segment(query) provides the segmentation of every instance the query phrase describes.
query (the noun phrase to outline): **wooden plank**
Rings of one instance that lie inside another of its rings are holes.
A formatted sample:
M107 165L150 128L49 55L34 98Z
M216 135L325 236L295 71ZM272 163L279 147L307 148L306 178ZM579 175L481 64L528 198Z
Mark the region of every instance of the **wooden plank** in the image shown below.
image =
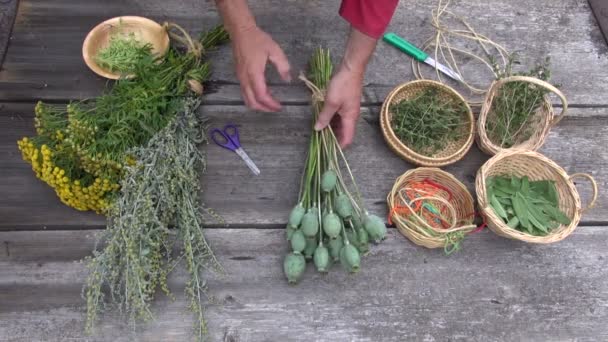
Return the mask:
M5 0L0 2L0 67L1 67L6 53L15 17L16 17L17 11L18 0Z
M598 341L608 338L608 257L605 245L608 233L604 227L582 227L566 240L550 246L530 245L501 238L487 231L469 237L463 244L463 250L449 257L444 256L442 251L416 247L391 228L386 242L372 248L371 254L364 258L361 272L357 275L348 275L340 269L334 269L327 275L318 275L309 265L303 281L297 286L288 286L283 277L281 263L286 249L282 230L222 229L206 231L209 240L227 273L224 278L209 275L210 290L217 303L208 306L207 314L211 341L454 341L506 341L557 340ZM94 239L93 232L56 231L52 232L1 232L0 238L12 255L0 254L0 336L9 341L46 341L85 340L82 330L85 313L80 291L86 274L85 267L79 260L88 254ZM170 286L177 298L174 302L160 296L154 306L157 320L145 326L133 337L115 311L105 315L94 338L98 341L127 341L134 337L147 341L190 341L191 315L185 310L186 301L181 290L188 276L179 268L170 277Z
M222 215L229 226L257 225L276 226L285 224L287 213L295 203L309 135L310 115L308 106L287 106L280 114L251 113L241 106L206 106L201 110L210 118L213 126L222 126L228 122L239 123L243 146L261 170L261 176L253 176L240 158L214 145L207 146L209 168L202 179L204 203ZM105 223L102 217L73 210L60 203L50 188L35 178L28 165L22 161L15 142L19 138L33 133L32 104L5 104L0 119L0 131L6 132L0 138L0 158L3 162L0 172L0 193L4 194L0 201L0 229L31 229L101 226ZM383 216L386 212L385 198L395 179L412 166L389 151L382 137L377 122L377 107L365 108L354 145L346 153L369 210ZM602 190L608 186L608 153L604 146L608 145L608 116L588 117L584 114L563 120L552 132L542 152L553 158L569 172L589 172L595 176ZM476 171L487 158L475 147L462 161L446 168L472 189ZM598 207L584 215L585 222L608 222L608 193L601 191ZM580 190L584 199L589 198L589 188L581 183ZM217 226L217 222L206 222L210 225Z
M113 0L96 3L62 0L45 1L23 0L17 20L9 52L3 69L0 73L0 98L10 101L25 101L35 99L69 99L96 96L106 83L87 69L81 58L81 44L88 30L101 21L112 16L124 14L137 14L160 20L175 20L189 29L196 31L219 22L213 2L192 0L169 4L160 0L142 2ZM525 0L457 1L451 8L456 12L467 17L472 25L513 51L522 49L525 64L548 55L552 57L555 82L560 83L572 104L608 105L604 94L608 92L608 50L586 1L578 0L547 0L531 2ZM281 45L290 59L295 74L304 69L313 49L320 45L330 47L337 58L341 53L348 26L337 14L339 1L316 2L314 6L304 1L291 1L287 6L281 0L258 0L250 2L260 26L269 32ZM383 99L388 89L412 78L408 57L381 42L366 76L366 98ZM428 19L435 2L410 3L401 1L389 30L398 32L416 44L420 44L432 34ZM208 97L212 103L221 104L225 101L242 103L234 74L230 49L226 46L211 55L215 65L214 84L220 87L216 97ZM270 72L268 78L280 100L301 102L306 101L309 95L304 92L287 92L275 73ZM464 67L467 77L476 83L487 84L489 74L469 61ZM282 96L287 94L297 95L296 99ZM230 87L233 91L225 92L224 87Z
M589 0L590 5L597 20L600 28L601 29L607 44L608 44L608 2L600 0Z

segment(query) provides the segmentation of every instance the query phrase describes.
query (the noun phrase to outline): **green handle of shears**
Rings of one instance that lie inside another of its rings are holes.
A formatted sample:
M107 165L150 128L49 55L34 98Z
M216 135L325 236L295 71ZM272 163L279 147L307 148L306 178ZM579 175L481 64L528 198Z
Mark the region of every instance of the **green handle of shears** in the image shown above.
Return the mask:
M400 37L394 33L388 33L383 36L383 40L394 46L403 52L404 52L419 61L424 62L429 55L404 39Z

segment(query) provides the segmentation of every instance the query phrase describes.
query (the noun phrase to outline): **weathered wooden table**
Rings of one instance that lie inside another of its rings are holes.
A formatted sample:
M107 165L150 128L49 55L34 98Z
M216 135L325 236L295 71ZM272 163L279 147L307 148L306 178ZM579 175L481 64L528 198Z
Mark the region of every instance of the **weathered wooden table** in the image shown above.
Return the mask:
M233 69L229 46L213 53L214 73L202 111L218 125L232 120L241 124L242 141L263 173L254 178L237 156L209 145L209 169L203 178L205 203L226 218L227 227L210 222L207 236L228 273L223 279L211 276L210 288L218 303L209 305L207 314L212 341L501 341L608 341L608 192L602 191L597 207L585 215L579 229L568 240L549 246L530 245L503 239L486 230L467 239L461 252L446 258L441 251L418 248L391 228L386 242L372 249L357 277L337 270L324 277L310 270L299 286L288 286L283 277L281 264L286 248L283 231L287 212L295 200L311 120L308 91L300 84L283 85L273 73L270 77L272 89L285 105L280 114L253 113L243 106ZM82 258L89 255L104 219L93 214L74 211L62 205L49 188L35 178L29 166L22 161L15 140L33 133L33 107L38 99L60 103L98 95L106 82L89 71L81 59L81 42L90 28L110 16L133 14L160 20L173 20L196 32L220 22L212 1L133 0L129 1L21 0L0 75L0 341L78 341L88 339L82 332L85 315L81 289L86 273ZM554 129L542 151L570 172L591 172L604 190L608 185L608 47L586 0L455 0L452 9L469 17L473 25L513 50L520 50L528 63L548 54L552 57L554 81L561 84L571 104L570 115ZM407 57L381 43L368 70L357 139L348 154L370 209L381 216L386 214L385 197L396 176L413 167L392 154L383 142L377 122L378 108L389 89L412 78ZM305 67L306 59L317 45L328 46L339 55L348 26L337 15L339 1L251 0L260 25L284 47L296 72ZM177 298L173 302L160 295L155 307L158 319L136 333L142 341L189 341L192 321L181 289L187 276L179 269L169 280ZM419 44L432 33L428 20L433 2L401 1L390 28ZM92 340L123 341L133 337L118 315L107 314ZM446 169L471 186L477 169L486 158L475 147L463 161ZM11 14L3 11L0 42L7 36ZM483 72L469 68L469 74L475 81L489 78ZM581 184L580 190L584 199L589 199L589 190ZM0 7L15 6L15 0L3 0Z

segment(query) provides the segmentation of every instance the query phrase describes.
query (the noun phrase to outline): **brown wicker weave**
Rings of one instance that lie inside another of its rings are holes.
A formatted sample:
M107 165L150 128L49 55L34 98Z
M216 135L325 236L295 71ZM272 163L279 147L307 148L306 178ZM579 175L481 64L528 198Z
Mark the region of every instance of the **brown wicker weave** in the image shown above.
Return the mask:
M481 212L484 217L489 228L497 234L509 238L533 243L546 244L556 242L565 238L575 230L583 213L594 206L598 196L598 189L595 181L589 174L574 174L570 177L563 169L550 159L534 151L512 150L501 152L486 162L477 173L476 184L476 191ZM554 180L559 196L559 207L571 220L570 225L563 225L553 230L547 236L533 236L507 226L501 218L495 214L489 203L486 192L486 180L489 176L511 175L519 177L528 176L530 180ZM572 181L577 178L587 179L592 185L592 200L586 208L582 208L579 194Z
M567 112L568 104L567 100L562 92L550 84L534 77L518 76L513 76L495 81L491 86L487 94L480 113L477 123L477 127L478 135L476 139L477 143L481 150L488 154L493 155L501 151L506 149L491 141L487 134L486 127L487 121L492 120L492 108L494 99L504 84L511 82L527 82L546 89L557 95L561 100L563 108L559 116L555 114L549 96L545 96L543 104L532 117L532 119L529 123L534 128L534 132L529 139L510 148L513 149L537 151L543 145L550 128L559 122Z
M474 117L470 107L464 98L453 89L439 82L428 80L418 80L401 85L394 89L387 97L383 104L380 115L380 124L383 135L390 148L401 157L410 162L416 165L422 166L437 167L445 166L456 162L462 158L469 150L474 140L474 132L475 128ZM440 90L441 97L446 97L451 99L455 102L461 102L467 107L467 115L463 119L467 124L468 134L464 134L459 140L451 142L442 150L431 156L426 156L418 153L409 148L400 141L393 131L391 124L391 120L392 114L390 110L391 105L406 99L412 98L428 87L434 87Z
M477 227L473 224L474 218L474 201L471 195L465 186L450 174L437 168L429 168L423 167L410 170L405 173L397 179L391 191L387 197L387 201L390 212L391 219L402 234L404 235L414 243L429 248L442 248L446 246L446 234L459 231L470 232ZM449 195L447 191L440 191L433 197L438 197L444 200L443 204L447 206L451 207L453 220L451 229L437 229L427 225L426 226L414 219L407 219L398 213L394 212L395 207L401 202L400 197L400 192L405 184L414 181L420 182L425 180L426 178L448 189L452 195L451 201L447 202Z

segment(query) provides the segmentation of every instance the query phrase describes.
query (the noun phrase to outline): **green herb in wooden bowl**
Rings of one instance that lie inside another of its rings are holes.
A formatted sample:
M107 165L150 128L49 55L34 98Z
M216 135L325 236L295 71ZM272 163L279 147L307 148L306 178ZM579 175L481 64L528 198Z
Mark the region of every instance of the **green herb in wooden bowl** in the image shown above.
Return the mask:
M117 72L126 75L133 73L142 59L151 58L152 44L143 42L137 38L133 32L126 34L116 32L111 35L108 45L100 50L95 57L95 62L100 66L112 72Z

